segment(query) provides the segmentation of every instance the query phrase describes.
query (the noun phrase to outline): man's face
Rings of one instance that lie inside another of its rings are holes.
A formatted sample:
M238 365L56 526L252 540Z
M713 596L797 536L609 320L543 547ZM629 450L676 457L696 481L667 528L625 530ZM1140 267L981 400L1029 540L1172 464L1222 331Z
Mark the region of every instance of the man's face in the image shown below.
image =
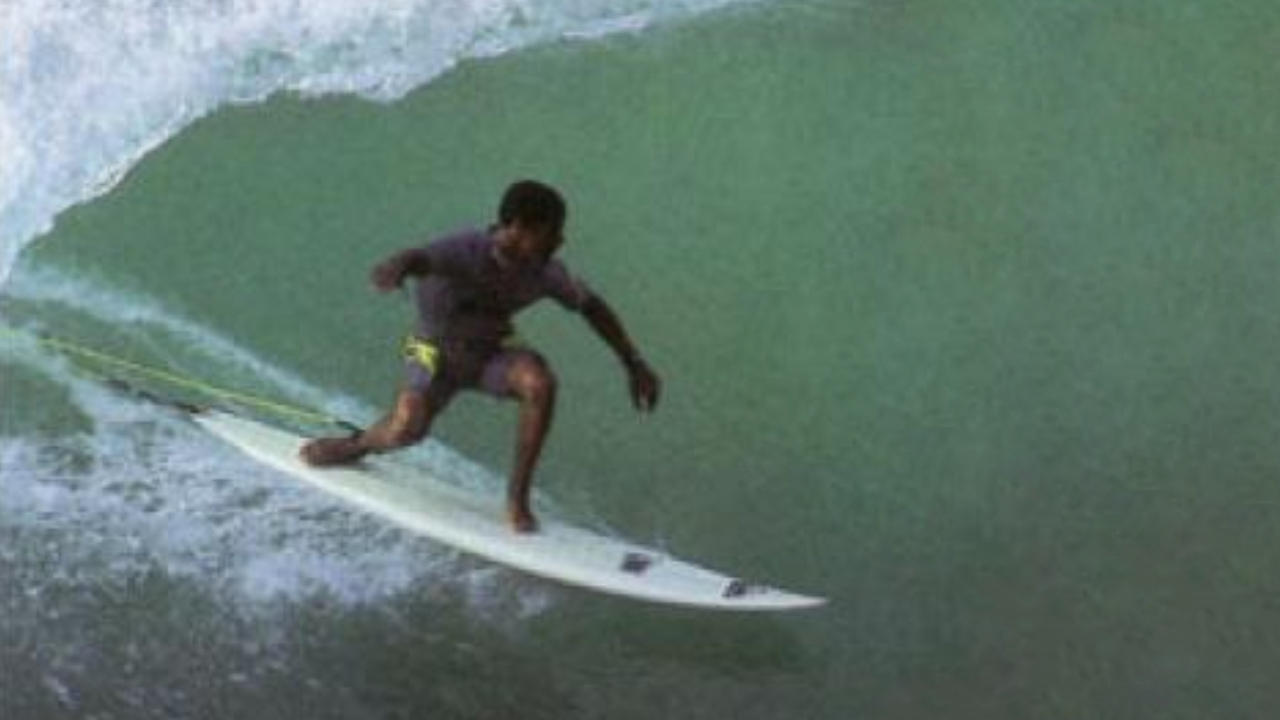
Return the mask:
M503 253L511 261L521 264L538 264L546 262L558 248L562 241L559 232L549 225L527 225L517 220L504 228L502 247Z

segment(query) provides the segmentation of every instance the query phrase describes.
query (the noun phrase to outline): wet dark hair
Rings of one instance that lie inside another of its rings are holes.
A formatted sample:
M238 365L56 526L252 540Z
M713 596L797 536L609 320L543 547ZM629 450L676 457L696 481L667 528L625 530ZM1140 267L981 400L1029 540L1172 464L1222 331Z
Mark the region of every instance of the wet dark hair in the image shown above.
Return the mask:
M563 230L567 211L565 202L559 193L550 186L534 180L522 180L509 185L502 198L498 212L499 225L506 225L517 222L529 227L550 227L557 235Z

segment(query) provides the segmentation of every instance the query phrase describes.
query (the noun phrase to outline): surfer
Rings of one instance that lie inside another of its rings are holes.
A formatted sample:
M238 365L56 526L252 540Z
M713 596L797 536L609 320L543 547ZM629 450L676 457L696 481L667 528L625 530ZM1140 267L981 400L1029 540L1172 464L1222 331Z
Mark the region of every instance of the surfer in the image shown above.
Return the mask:
M445 236L423 246L399 251L374 267L370 278L377 289L386 292L401 287L406 277L416 278L417 324L404 343L404 378L391 411L377 423L349 437L320 438L307 443L300 451L302 459L316 467L352 463L371 452L383 452L420 442L459 389L477 391L520 402L516 453L507 491L507 517L515 532L534 532L538 525L528 503L533 473L553 419L558 381L544 356L515 339L512 316L537 301L550 297L568 310L578 312L617 355L627 372L633 405L642 412L652 411L659 397L660 380L643 359L612 308L554 256L562 244L567 205L555 188L529 179L510 185L500 201L497 222L486 230L468 230Z

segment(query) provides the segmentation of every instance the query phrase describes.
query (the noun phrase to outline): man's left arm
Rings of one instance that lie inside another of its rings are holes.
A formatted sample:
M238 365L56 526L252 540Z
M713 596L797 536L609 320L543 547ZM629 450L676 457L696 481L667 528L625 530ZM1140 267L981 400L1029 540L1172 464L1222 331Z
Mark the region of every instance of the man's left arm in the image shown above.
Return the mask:
M660 380L643 358L631 340L617 315L607 303L594 292L590 292L580 308L581 313L592 328L614 351L628 372L630 391L633 403L638 410L650 412L656 407L660 392Z

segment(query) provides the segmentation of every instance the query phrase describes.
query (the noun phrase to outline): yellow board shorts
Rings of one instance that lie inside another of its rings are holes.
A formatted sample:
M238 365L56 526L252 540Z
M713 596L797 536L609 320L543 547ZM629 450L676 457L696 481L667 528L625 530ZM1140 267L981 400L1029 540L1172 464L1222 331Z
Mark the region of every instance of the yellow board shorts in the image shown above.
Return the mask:
M513 360L523 355L533 354L542 362L541 356L513 337L497 341L451 340L439 341L429 340L410 334L405 339L402 346L406 387L425 393L432 397L437 408L448 402L459 389L477 390L496 397L505 398L514 395L508 379L508 370Z

